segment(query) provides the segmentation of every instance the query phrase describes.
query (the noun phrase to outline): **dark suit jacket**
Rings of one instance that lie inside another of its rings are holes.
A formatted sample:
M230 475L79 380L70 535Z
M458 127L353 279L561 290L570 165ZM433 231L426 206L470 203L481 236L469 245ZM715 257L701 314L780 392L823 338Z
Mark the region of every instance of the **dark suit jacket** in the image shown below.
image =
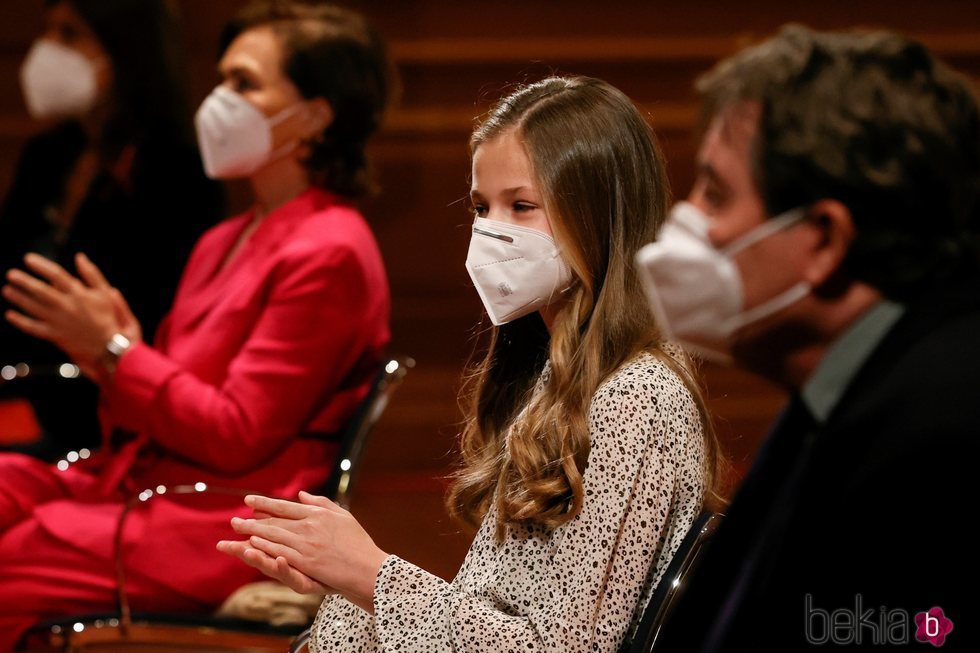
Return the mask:
M698 651L803 650L835 643L884 651L903 639L916 648L916 614L939 606L954 625L943 650L977 650L980 615L977 596L978 547L965 530L973 527L969 507L973 501L980 429L980 281L970 281L957 290L944 290L910 304L853 380L825 424L818 425L795 397L768 439L658 641L658 651Z

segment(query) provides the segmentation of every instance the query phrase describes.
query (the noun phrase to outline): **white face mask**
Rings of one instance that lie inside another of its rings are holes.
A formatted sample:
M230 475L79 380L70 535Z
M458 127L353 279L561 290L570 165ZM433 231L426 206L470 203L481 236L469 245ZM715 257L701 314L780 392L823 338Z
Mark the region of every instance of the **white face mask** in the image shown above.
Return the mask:
M499 326L524 316L549 304L571 284L572 274L551 237L537 230L477 217L473 225L470 245L465 265L493 324Z
M749 310L745 310L742 282L733 258L737 253L762 240L801 221L806 216L802 208L793 209L766 221L722 249L714 248L708 237L708 218L698 208L687 202L679 202L673 208L656 241L642 248L636 257L641 279L644 283L653 314L664 335L709 358L728 361L731 337L738 330L777 312L805 297L811 289L808 283L801 281L772 298Z
M302 106L298 103L284 109L271 118L267 118L261 111L239 94L223 86L218 86L206 98L196 113L195 122L199 146L206 174L213 179L224 179L249 176L270 161L286 154L296 146L296 142L287 144L273 152L272 128L286 119Z
M47 39L39 39L32 46L21 67L20 73L22 89L29 113L36 119L83 116L95 106L97 99L97 74L98 66L76 50Z

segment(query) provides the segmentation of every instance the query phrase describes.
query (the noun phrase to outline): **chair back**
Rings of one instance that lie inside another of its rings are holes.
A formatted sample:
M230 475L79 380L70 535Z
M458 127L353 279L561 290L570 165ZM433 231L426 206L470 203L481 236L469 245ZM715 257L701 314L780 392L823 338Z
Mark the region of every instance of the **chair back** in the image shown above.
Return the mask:
M323 494L343 507L348 509L354 484L367 443L376 425L395 391L404 379L410 369L414 367L415 361L409 357L398 357L387 360L377 374L367 395L361 402L344 431L334 465Z
M288 653L309 653L309 642L311 635L311 629L308 628L295 637L289 646Z
M623 649L633 653L652 653L655 649L656 641L660 631L682 591L691 571L695 567L704 546L714 534L723 516L717 513L704 512L697 517L672 558L645 610L641 621L631 644Z
M354 483L367 442L375 426L389 402L391 397L411 368L415 366L415 361L408 357L398 357L387 360L377 375L370 391L360 405L345 431L335 465L325 490L324 494L343 507L348 508ZM307 628L293 639L289 648L289 653L308 653L311 630Z

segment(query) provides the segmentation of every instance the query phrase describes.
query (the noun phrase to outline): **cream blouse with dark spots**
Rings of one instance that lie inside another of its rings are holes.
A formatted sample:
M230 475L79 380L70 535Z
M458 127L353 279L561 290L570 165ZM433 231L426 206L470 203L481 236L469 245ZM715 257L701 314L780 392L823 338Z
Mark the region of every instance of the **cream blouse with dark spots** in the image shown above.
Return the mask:
M325 598L314 623L311 641L312 652L355 651L455 651L495 653L505 651L616 651L627 635L632 635L648 601L670 559L701 507L704 488L703 465L705 447L698 407L680 378L658 358L645 352L616 372L596 390L589 412L591 448L583 480L585 495L581 513L559 528L509 527L502 543L495 540L495 516L493 509L485 518L455 579L449 583L393 555L384 560L376 581L373 617L337 595Z

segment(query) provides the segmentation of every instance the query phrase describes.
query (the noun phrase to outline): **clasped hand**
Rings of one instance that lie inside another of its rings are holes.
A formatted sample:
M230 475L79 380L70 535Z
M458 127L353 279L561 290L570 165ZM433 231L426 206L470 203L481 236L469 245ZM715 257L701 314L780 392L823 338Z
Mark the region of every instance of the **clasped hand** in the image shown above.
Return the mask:
M115 333L120 332L135 343L141 339L141 330L138 322L119 291L112 287L96 266L83 254L76 255L76 264L80 278L74 277L59 265L37 254L27 254L24 259L26 267L38 276L34 276L13 268L6 273L7 283L2 289L3 297L20 311L6 310L5 317L12 325L30 335L50 342L62 349L79 367L84 374L98 381L102 372L100 363L105 353L105 345Z
M300 593L339 593L369 612L373 612L374 585L379 570L387 555L374 542L350 513L328 499L300 491L297 502L252 495L245 497L245 503L255 512L252 519L233 518L231 524L236 532L249 538L244 541L221 540L216 546L219 551L238 557L242 561Z

